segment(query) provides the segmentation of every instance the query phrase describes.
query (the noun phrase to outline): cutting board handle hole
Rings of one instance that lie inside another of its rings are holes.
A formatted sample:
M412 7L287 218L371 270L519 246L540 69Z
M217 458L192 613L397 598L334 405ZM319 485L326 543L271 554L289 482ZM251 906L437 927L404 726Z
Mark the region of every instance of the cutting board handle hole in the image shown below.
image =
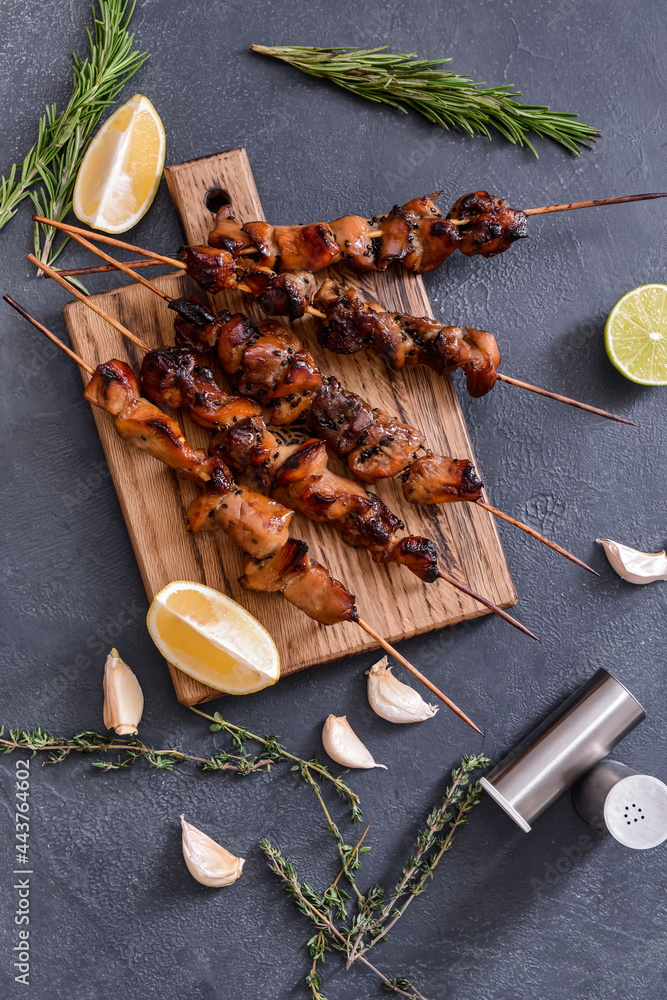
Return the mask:
M207 208L215 215L220 208L231 203L231 199L227 191L220 188L216 187L208 190L205 195L204 202Z

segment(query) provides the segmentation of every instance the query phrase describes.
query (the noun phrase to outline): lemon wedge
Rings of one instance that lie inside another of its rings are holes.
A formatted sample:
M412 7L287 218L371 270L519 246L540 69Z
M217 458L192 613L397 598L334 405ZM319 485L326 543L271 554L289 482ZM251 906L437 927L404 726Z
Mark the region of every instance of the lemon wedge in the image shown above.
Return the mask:
M113 114L102 126L92 141L84 157L76 179L72 206L78 219L95 229L110 233L124 233L140 220L152 203L163 171L165 152L165 134L160 118L149 100L138 93Z
M667 386L667 284L648 284L630 291L617 302L609 316L605 328L605 347L610 361L627 378L639 384L649 386Z
M275 683L280 677L279 655L271 636L253 616L232 599L212 588L198 583L177 581L162 589L154 598L147 615L147 626L154 643L166 659L181 670L205 684L225 693L237 695L255 692Z

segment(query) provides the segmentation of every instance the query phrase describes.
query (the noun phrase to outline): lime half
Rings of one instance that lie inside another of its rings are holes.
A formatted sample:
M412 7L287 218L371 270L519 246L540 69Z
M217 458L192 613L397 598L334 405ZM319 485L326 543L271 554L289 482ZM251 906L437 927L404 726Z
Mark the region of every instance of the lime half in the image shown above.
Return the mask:
M667 386L667 284L648 284L630 291L617 302L609 316L605 328L605 344L607 355L614 366L626 377L636 383L649 386Z

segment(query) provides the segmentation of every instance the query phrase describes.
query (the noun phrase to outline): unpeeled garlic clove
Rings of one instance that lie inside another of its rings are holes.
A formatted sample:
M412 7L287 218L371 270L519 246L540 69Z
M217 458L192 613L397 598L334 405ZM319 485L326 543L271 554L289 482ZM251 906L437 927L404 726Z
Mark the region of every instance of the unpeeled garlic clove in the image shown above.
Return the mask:
M193 877L202 884L211 887L219 887L231 885L240 877L245 859L236 857L212 839L184 819L184 815L181 815L182 833L182 848L186 866Z
M104 725L109 729L114 729L118 736L136 735L143 711L144 703L142 690L136 676L126 663L120 658L117 649L113 648L107 657L105 664L103 683L104 700L103 715Z
M322 740L326 753L335 761L346 767L353 768L368 769L377 767L386 769L385 765L376 763L371 753L356 735L347 721L346 716L337 717L332 714L326 720L322 734Z
M426 703L418 692L394 677L386 656L371 667L368 673L367 693L370 706L376 714L390 722L400 724L423 721L434 716L438 710L435 706Z
M642 585L662 580L667 580L667 556L664 550L658 553L645 553L625 545L606 539L596 539L603 547L610 564L617 574L627 581L638 585Z

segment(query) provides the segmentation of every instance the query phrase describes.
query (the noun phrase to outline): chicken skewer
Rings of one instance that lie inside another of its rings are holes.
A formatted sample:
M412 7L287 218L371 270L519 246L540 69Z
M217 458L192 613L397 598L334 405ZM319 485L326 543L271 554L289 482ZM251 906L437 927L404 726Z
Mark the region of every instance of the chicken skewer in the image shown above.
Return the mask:
M169 302L170 306L183 314L178 333L183 344L200 352L218 345L218 359L226 373L236 378L237 367L247 362L245 351L237 350L243 341L261 340L267 325L274 356L283 355L279 365L287 367L287 373L281 373L278 387L260 381L251 389L256 377L244 378L242 391L274 406L272 420L274 424L292 423L304 410L308 410L311 426L348 465L363 483L402 474L404 479L403 493L410 502L424 504L463 501L475 502L492 514L519 528L584 569L595 573L588 565L532 528L481 500L482 484L470 463L427 453L423 459L410 458L410 451L424 447L424 436L413 428L383 414L377 419L371 407L354 394L345 392L333 378L325 379L310 354L290 331L269 319L250 332L230 329L228 335L238 348L230 352L221 349L222 328L201 304L187 300L171 301L171 297L145 278L120 264L120 269ZM491 356L479 337L492 337L482 331L472 331L477 334L476 357L471 363L475 368L477 381L483 378ZM105 259L114 260L78 234L71 234L77 242ZM264 379L277 369L277 362L267 365L265 357L256 359ZM243 313L234 318L243 326L249 322ZM342 426L343 434L331 434L330 429ZM374 453L380 456L380 463L368 460Z
M325 625L354 621L467 724L482 735L481 730L443 693L374 629L358 615L354 599L340 582L329 576L324 567L309 558L307 544L289 537L286 527L293 512L284 510L282 516L286 523L276 526L281 517L275 508L281 506L257 494L259 504L272 507L272 515L264 525L264 533L270 537L260 556L248 552L249 546L233 533L232 538L247 552L243 577L238 580L245 589L266 592L278 592L310 617ZM94 369L7 295L4 300L60 348L92 377L83 394L88 401L112 414L117 431L127 440L163 461L169 455L168 465L189 477L219 488L222 477L231 481L227 494L252 493L237 485L219 461L212 469L209 461L191 448L174 420L138 395L138 384L129 366L115 360ZM175 458L175 444L186 460L179 465ZM163 449L167 440L168 452Z
M341 531L344 542L368 548L376 561L394 560L405 565L426 583L441 579L475 600L538 642L533 633L502 609L438 567L434 546L430 540L412 535L396 539L396 534L403 525L378 498L355 487L341 477L319 473L313 477L308 476L308 462L322 463L316 446L324 443L311 441L299 448L286 451L285 469L277 469L280 495L312 520L322 521ZM264 463L266 448L252 447L266 430L258 421L255 427L246 419L240 420L227 408L230 430L228 441L212 440L213 448L231 462L238 461L238 455L251 449L259 466ZM218 424L210 412L206 414L207 403L198 403L191 411L197 422L209 427L222 425L222 407L233 407L240 403L248 408L248 400L226 396L215 384L212 374L202 367L199 384L191 386L196 400L208 397L213 411L219 402ZM45 266L43 270L147 354L169 354L169 349L153 352L136 336L87 297L73 288L52 269ZM195 530L205 530L215 525L218 504L201 496L191 504L190 520ZM167 391L161 401L174 406L173 395ZM300 480L305 488L304 493L294 492L295 480ZM258 475L257 484L263 491L266 487L266 480ZM253 462L244 457L243 471ZM33 264L37 261L33 255L27 255Z
M169 263L184 270L207 291L214 294L224 289L239 290L248 295L270 315L284 315L291 319L297 319L309 314L320 320L327 320L328 314L321 306L321 289L317 291L317 284L310 272L302 271L278 273L251 261L235 261L226 250L215 250L208 247L183 247L181 253L182 261L149 252L125 242L34 215L34 220L55 225L75 239L83 234L93 239L149 255L148 260L130 261L121 264L108 255L98 252L107 263L96 267L66 269L60 272L64 277L110 270L122 270L126 273L139 267ZM636 426L635 422L607 411L498 372L498 380L614 421ZM393 313L393 321L401 326L402 335L416 326L428 324L431 343L437 336L436 321ZM407 364L427 364L422 350L420 360L408 360ZM374 312L382 312L378 303L369 303ZM438 324L439 328L445 331L461 329ZM354 288L341 291L354 293ZM316 307L310 304L315 299Z

